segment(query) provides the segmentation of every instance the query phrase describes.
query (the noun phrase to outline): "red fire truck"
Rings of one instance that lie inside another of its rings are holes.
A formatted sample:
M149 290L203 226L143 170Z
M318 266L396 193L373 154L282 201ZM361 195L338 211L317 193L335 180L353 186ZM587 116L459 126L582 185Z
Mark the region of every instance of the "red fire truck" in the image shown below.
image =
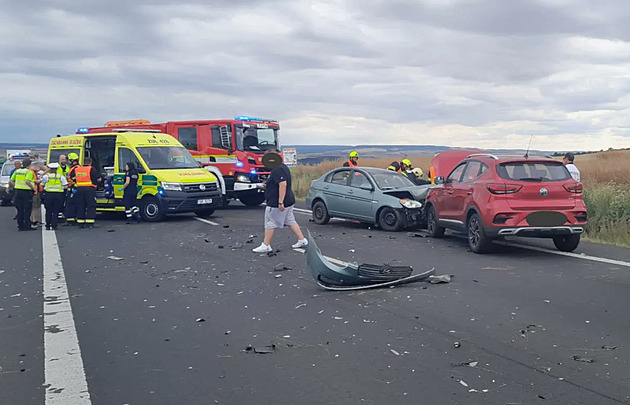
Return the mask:
M223 177L227 200L237 198L245 205L255 206L265 201L262 186L269 174L269 170L262 164L262 157L266 150L272 148L279 149L279 123L275 120L245 116L239 116L232 119L201 120L189 121L172 121L164 123L151 123L147 120L110 121L103 127L86 127L77 129L77 134L94 133L136 129L148 131L152 130L169 134L178 139L203 166L213 166L219 169Z

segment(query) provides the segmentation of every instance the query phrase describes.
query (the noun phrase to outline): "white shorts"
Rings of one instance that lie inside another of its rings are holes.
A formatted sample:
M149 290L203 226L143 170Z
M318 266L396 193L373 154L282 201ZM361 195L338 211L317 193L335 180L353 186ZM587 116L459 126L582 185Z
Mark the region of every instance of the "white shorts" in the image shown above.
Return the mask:
M264 224L265 229L270 229L283 228L286 226L297 225L294 215L293 210L293 206L285 207L284 211L280 211L278 207L266 207L265 212Z

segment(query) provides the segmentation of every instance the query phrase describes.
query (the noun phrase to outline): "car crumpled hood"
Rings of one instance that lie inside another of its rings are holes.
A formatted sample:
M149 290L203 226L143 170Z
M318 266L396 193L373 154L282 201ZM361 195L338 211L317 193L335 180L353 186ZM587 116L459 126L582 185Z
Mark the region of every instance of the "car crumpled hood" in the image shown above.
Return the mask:
M428 184L426 185L414 186L394 189L388 190L383 191L383 194L391 195L400 198L408 198L410 194L413 199L417 201L424 201L426 198L428 193L431 188L436 186L432 184Z

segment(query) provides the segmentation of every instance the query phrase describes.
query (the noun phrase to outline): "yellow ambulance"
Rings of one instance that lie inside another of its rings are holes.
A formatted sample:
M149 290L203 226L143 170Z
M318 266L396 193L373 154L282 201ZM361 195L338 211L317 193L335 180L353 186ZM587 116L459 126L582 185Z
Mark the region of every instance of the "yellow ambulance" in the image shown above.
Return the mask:
M202 217L210 216L222 203L222 194L216 177L211 173L203 169L178 140L167 134L157 132L114 130L116 132L71 135L52 138L49 145L47 162L57 162L60 155L67 155L72 152L77 153L82 165L84 157L91 157L93 165L104 178L97 188L97 211L124 211L122 186L125 180L125 165L129 162L134 162L139 174L137 189L137 196L143 219L150 222L162 220L166 214L176 213L193 212Z

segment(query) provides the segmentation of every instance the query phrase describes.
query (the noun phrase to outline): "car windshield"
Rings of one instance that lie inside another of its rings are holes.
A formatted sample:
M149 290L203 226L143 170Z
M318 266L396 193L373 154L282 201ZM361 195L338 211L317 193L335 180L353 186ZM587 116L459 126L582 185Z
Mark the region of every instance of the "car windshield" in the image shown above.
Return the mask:
M14 165L12 161L11 162L7 162L3 164L1 174L1 176L9 176L14 167Z
M264 151L272 148L277 149L279 148L277 141L278 135L278 130L271 128L237 127L238 146L242 146L242 150L247 151Z
M507 180L528 181L536 182L547 181L562 181L570 178L570 174L564 165L560 162L510 162L501 164L497 168L497 172L500 177Z
M182 147L139 147L138 150L142 158L148 167L153 170L166 169L172 169L195 168L199 167L199 165L186 149Z
M401 188L414 186L415 184L405 176L396 172L380 171L378 172L371 172L371 174L379 188L384 190L389 189Z

